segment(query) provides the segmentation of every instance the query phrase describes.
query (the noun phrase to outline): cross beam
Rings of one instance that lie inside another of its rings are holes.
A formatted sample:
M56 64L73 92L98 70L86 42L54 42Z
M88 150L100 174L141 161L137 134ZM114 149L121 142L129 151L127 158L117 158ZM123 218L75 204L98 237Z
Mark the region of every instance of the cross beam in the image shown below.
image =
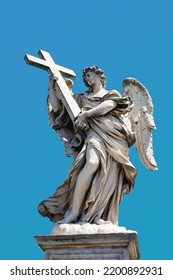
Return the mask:
M45 70L50 74L48 75L53 75L57 77L56 83L59 89L60 94L60 98L62 101L72 121L77 117L81 110L80 109L78 105L72 96L71 92L66 84L64 79L63 76L73 79L76 77L74 71L64 67L55 64L55 63L49 53L45 51L41 50L39 50L38 54L40 58L39 58L26 54L24 58L27 64L31 65L38 68Z

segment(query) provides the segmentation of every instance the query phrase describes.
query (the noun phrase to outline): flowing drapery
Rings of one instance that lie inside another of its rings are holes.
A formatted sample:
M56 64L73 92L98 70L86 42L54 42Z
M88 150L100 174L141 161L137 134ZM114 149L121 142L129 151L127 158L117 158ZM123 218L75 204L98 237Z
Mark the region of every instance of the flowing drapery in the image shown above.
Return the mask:
M96 97L86 93L85 95L76 95L74 97L79 104L82 110L90 110L106 100L114 100L117 104L116 108L105 115L99 116L89 119L89 124L90 128L87 132L84 144L80 152L75 157L68 178L56 191L54 195L41 203L46 209L42 215L47 216L53 221L57 221L63 218L70 210L72 205L73 195L77 179L86 162L86 149L88 145L94 147L99 157L99 166L93 177L92 181L83 201L81 201L80 214L78 218L78 222L85 222L96 223L101 219L106 221L110 221L114 224L118 224L118 213L119 205L124 194L130 192L134 184L134 180L136 175L136 170L129 160L128 156L129 152L129 143L133 143L134 137L130 130L123 122L121 116L130 110L132 106L132 101L128 98L122 98L115 90L107 93L103 96L98 96Z

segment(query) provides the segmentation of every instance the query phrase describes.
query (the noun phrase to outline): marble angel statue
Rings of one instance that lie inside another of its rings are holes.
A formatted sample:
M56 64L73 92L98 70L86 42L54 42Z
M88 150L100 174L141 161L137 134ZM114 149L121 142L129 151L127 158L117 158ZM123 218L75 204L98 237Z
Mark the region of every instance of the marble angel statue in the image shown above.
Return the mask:
M67 179L55 192L52 196L40 203L38 209L41 215L49 217L54 222L61 224L89 223L99 225L109 222L114 225L118 225L118 214L119 206L124 194L129 194L133 188L137 171L129 159L129 147L135 145L137 151L144 166L150 170L157 170L157 165L153 156L152 137L152 131L155 127L153 116L153 107L152 100L146 88L137 80L133 78L128 78L123 81L124 93L121 95L117 90L106 90L106 78L103 71L96 66L83 69L83 80L88 89L84 94L73 94L72 90L73 82L69 79L65 80L73 96L80 108L81 112L76 119L74 124L71 120L64 106L58 97L58 89L55 82L56 77L52 76L49 83L49 92L47 101L49 120L51 126L55 131L64 143L66 155L75 157ZM76 132L80 132L82 136L83 140L78 146L75 141Z

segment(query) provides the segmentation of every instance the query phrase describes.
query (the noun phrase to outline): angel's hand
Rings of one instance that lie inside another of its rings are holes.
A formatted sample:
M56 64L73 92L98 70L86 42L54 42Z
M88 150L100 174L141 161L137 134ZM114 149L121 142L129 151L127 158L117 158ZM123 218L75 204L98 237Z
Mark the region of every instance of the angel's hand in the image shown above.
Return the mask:
M74 125L76 129L83 130L85 131L89 129L89 126L87 120L87 112L83 112L81 113L77 116L77 117L75 121L75 124Z

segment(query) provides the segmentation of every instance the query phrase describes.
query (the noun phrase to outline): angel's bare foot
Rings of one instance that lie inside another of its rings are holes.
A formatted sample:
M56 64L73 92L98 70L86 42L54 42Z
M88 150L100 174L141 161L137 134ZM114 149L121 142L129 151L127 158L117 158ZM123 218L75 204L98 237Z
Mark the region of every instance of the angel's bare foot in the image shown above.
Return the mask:
M68 224L72 222L75 222L79 214L78 212L72 211L67 215L66 215L64 219L58 222L58 224Z

